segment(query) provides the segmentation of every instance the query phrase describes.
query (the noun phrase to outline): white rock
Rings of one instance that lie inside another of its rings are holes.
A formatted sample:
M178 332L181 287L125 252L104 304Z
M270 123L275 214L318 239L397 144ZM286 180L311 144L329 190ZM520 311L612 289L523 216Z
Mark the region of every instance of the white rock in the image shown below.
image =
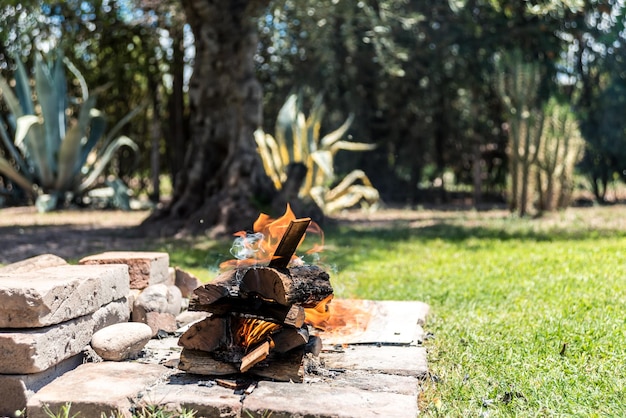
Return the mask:
M142 311L142 313L152 312L169 313L175 316L179 314L181 311L182 296L179 288L175 286L169 286L162 284L158 284L149 286L141 292L141 294L136 298L133 309ZM134 314L132 318L136 318Z
M141 351L152 336L152 329L144 323L132 322L126 323L119 323L102 329L93 334L91 345L95 352L105 360L116 361L121 361L135 356Z

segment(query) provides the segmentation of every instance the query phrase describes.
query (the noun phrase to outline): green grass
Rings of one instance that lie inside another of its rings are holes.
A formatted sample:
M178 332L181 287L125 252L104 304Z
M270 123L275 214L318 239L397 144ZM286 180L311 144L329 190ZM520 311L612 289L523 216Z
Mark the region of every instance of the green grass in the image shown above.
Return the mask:
M621 215L616 211L599 213L607 219L597 219L598 212L579 211L542 220L522 220L505 216L488 217L475 213L461 213L432 219L427 222L398 222L379 228L338 226L326 228L327 250L321 262L330 270L337 296L377 299L420 300L431 305L431 315L425 328L434 337L427 341L431 377L423 383L425 391L420 398L420 407L426 416L585 416L626 416L626 229L612 217ZM190 266L210 277L209 267L217 265L213 257L227 257L227 243L203 244L196 242L170 253L174 260L189 261Z

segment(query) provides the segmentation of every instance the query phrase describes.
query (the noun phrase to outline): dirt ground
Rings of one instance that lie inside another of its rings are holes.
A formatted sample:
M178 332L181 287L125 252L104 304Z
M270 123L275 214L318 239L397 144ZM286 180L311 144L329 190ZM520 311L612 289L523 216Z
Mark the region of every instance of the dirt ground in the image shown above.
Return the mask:
M148 242L134 229L151 213L147 211L133 211L129 212L106 210L70 210L41 214L32 207L0 208L0 264L6 264L44 253L51 253L72 261L88 255L104 251L146 249ZM479 211L449 207L413 210L388 208L371 213L353 211L335 216L333 221L359 228L382 228L391 226L418 229L442 223L479 227L483 225L506 224L511 217L509 212L500 208L486 211ZM565 211L546 215L540 219L529 220L536 229L570 228L599 230L604 229L626 231L626 205L613 205L604 207L570 208Z
M138 225L150 214L146 211L136 211L132 212L112 211L72 210L41 214L32 206L0 209L0 264L6 264L44 253L52 253L68 260L75 260L94 253L113 250L132 250L141 246L143 241L132 229Z

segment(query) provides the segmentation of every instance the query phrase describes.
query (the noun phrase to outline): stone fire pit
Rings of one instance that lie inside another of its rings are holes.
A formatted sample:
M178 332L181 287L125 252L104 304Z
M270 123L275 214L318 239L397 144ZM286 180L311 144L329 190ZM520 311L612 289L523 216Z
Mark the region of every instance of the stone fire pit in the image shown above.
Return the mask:
M102 412L130 416L133 410L150 404L170 410L195 410L198 417L297 416L330 417L413 417L418 414L417 400L420 380L427 374L426 351L421 345L424 335L421 327L426 321L429 306L420 302L334 300L333 304L347 310L357 307L371 313L367 322L320 334L324 344L319 357L306 357L303 384L267 381L244 376L202 376L183 372L177 368L181 350L178 340L184 329L179 329L173 309L185 313L185 299L197 284L189 276L170 267L167 253L106 253L86 258L80 265L70 265L58 257L47 255L0 268L0 372L0 416L14 416L16 410L26 409L28 418L46 417L44 405L56 413L64 404L71 403L71 413L86 417L99 417ZM153 336L141 351L122 361L103 361L90 349L91 337L97 331L113 324L128 322L132 313L149 326ZM166 287L164 303L156 303L157 297L141 302L153 286ZM133 306L138 299L141 306Z

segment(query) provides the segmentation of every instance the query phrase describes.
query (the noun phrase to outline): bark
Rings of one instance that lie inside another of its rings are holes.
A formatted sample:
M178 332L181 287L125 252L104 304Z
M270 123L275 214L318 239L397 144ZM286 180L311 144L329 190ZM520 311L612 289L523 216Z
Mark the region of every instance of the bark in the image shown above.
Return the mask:
M269 0L182 0L183 7L194 36L196 53L193 72L189 88L190 114L190 145L186 153L184 166L178 175L170 204L150 217L145 224L162 235L170 235L181 232L195 234L209 231L214 234L227 234L249 227L261 210L254 205L270 203L275 192L270 180L265 174L254 143L253 132L261 125L262 93L260 83L255 79L254 56L257 46L257 39L255 18L261 14Z
M278 269L267 267L257 267L242 271L233 270L223 273L211 282L194 290L194 294L190 301L190 309L220 313L229 306L239 305L238 309L230 308L237 311L253 314L255 309L259 310L257 302L258 296L263 301L272 303L267 304L267 313L279 312L279 304L290 309L292 304L297 304L303 307L314 307L321 301L333 293L328 274L317 266L307 265L284 269ZM289 309L282 313L286 318ZM274 319L283 320L279 317Z

